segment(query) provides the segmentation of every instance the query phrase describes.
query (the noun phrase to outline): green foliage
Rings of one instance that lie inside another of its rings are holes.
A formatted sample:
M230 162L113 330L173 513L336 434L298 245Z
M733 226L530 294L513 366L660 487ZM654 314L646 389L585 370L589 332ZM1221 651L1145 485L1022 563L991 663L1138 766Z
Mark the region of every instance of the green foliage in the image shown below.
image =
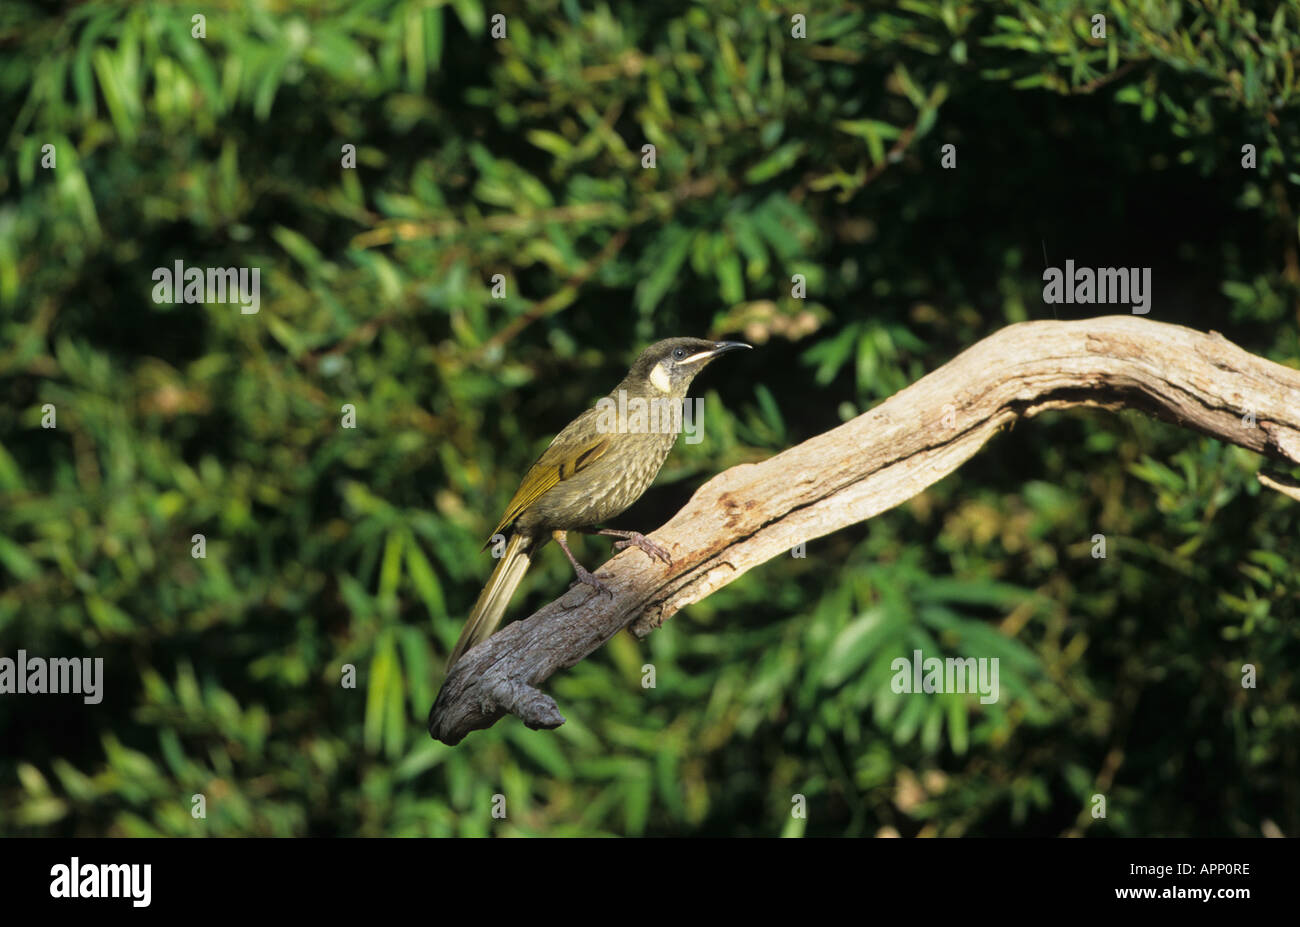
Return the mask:
M953 476L900 508L751 572L638 643L626 635L547 684L570 721L555 733L531 733L511 718L448 749L422 729L448 652L492 562L479 548L526 467L563 423L611 387L644 342L669 335L740 335L762 348L702 376L707 441L678 447L653 490L618 525L652 530L710 473L767 456L861 412L1003 324L1091 307L1043 306L1039 262L1154 267L1154 319L1221 331L1253 352L1300 367L1298 4L913 0L895 5L803 4L808 37L792 38L792 10L763 0L671 4L393 0L220 4L198 39L188 6L104 0L55 8L16 1L0 12L0 95L7 119L0 175L0 653L103 657L106 697L95 707L67 695L1 697L0 832L44 834L1001 834L1300 833L1296 504L1258 485L1259 457L1134 414L1048 414L1000 438ZM1000 658L1001 698L895 695L892 661L913 652ZM175 263L261 268L259 314L228 304L155 304L152 271ZM534 567L511 614L549 602L570 580L559 554ZM577 550L593 566L608 548L591 540ZM1241 688L1243 663L1259 669L1258 688ZM808 819L790 817L793 795L808 797ZM1095 793L1108 797L1105 821L1088 814ZM939 168L945 144L956 145L957 170ZM508 818L490 817L495 793L507 796ZM1257 146L1258 167L1242 168L1242 145ZM491 37L496 12L507 15L508 37Z

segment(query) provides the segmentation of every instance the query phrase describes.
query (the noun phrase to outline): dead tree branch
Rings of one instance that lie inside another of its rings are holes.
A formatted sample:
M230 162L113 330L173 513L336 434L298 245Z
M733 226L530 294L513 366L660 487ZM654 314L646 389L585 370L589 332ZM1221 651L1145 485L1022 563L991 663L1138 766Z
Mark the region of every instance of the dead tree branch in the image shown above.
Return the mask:
M1048 410L1085 406L1136 409L1293 465L1300 465L1300 373L1248 353L1219 335L1130 316L1111 316L1070 322L1040 321L1012 325L979 342L942 367L855 419L759 463L736 466L709 480L652 539L673 552L671 569L634 550L624 551L601 568L613 600L577 586L523 621L514 622L464 656L450 672L429 715L429 734L449 745L511 713L533 728L554 728L565 721L554 701L537 688L556 671L576 664L625 627L642 638L683 607L703 598L755 566L796 546L895 507L958 468L999 430ZM1297 488L1284 476L1260 476L1265 484L1291 496Z

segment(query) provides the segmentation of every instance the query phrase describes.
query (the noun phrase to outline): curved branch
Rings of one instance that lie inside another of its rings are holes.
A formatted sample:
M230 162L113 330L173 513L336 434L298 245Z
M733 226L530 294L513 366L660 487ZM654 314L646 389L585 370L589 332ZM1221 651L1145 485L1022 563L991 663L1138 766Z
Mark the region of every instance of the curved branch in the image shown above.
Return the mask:
M972 346L951 361L859 417L762 462L736 466L710 479L652 539L672 551L674 566L666 569L637 550L622 551L601 569L613 600L578 585L528 618L509 625L465 655L450 672L429 715L430 735L451 745L511 712L533 728L554 728L565 721L554 701L536 688L556 671L576 664L626 627L642 638L683 607L701 599L757 565L807 540L823 536L900 504L955 470L1001 429L1047 410L1084 406L1136 409L1293 465L1300 465L1300 373L1246 352L1219 335L1129 316L1110 316L1069 322L1039 321L1011 325ZM1265 484L1286 492L1286 477L1260 477Z

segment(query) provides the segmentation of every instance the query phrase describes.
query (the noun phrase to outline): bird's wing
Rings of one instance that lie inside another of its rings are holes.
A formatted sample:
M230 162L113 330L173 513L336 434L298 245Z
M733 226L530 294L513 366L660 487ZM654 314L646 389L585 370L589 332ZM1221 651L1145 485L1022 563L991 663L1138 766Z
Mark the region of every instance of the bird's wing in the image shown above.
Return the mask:
M560 482L571 478L584 470L606 453L610 445L610 435L599 435L576 442L565 440L565 433L561 432L525 475L493 534L499 534L545 493Z

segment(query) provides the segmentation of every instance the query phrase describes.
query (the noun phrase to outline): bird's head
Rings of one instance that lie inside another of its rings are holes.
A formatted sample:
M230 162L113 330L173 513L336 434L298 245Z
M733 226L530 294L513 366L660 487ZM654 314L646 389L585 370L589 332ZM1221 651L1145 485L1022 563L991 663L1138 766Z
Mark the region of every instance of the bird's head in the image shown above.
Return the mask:
M646 348L633 364L624 383L628 388L647 396L661 396L684 397L694 377L713 359L729 351L752 348L749 344L726 341L716 342L695 338L682 337L662 340Z

